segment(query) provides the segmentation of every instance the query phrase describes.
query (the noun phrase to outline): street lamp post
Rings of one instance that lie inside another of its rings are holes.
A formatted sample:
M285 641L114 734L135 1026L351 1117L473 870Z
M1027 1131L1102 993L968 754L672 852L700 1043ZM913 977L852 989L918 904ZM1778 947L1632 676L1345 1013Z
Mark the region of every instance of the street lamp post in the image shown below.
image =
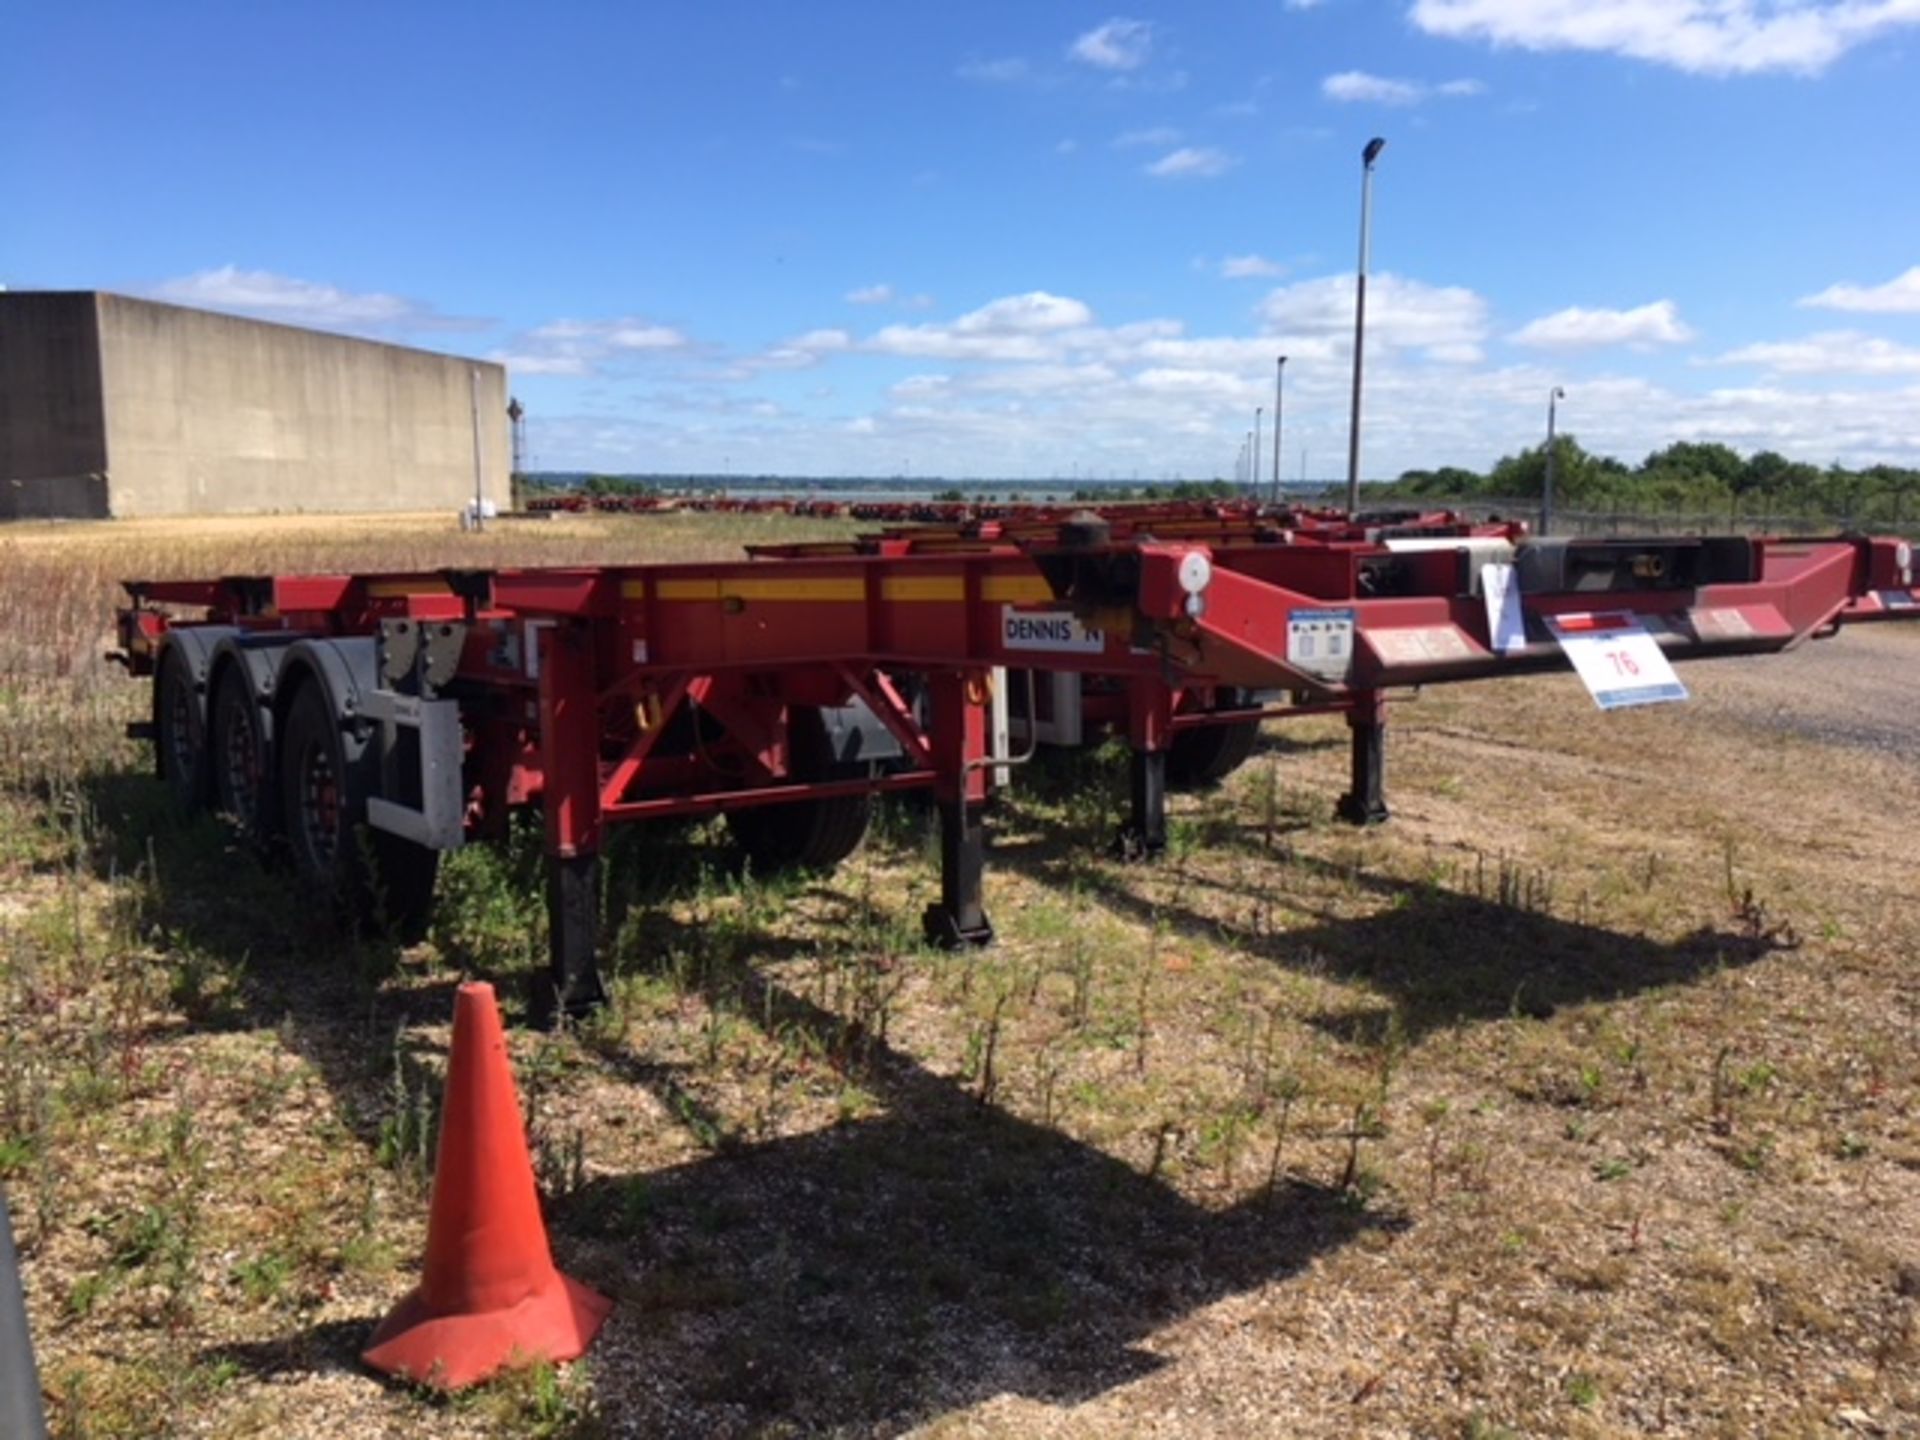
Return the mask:
M1545 465L1540 513L1539 533L1543 536L1547 534L1551 523L1557 463L1556 430L1557 402L1566 396L1563 387L1556 386L1550 389Z
M1275 414L1273 432L1273 460L1272 467L1273 483L1272 500L1276 506L1280 503L1281 489L1282 414L1284 367L1288 358L1284 355L1277 357L1276 370Z
M1348 467L1348 491L1347 502L1349 515L1358 511L1358 497L1363 350L1366 286L1370 255L1370 220L1371 182L1375 163L1386 142L1383 138L1375 137L1364 147L1362 154L1363 168L1360 235L1356 291L1356 309Z
M1248 476L1248 491L1251 498L1257 500L1259 482L1261 470L1260 460L1263 407L1256 407L1253 440L1252 461Z

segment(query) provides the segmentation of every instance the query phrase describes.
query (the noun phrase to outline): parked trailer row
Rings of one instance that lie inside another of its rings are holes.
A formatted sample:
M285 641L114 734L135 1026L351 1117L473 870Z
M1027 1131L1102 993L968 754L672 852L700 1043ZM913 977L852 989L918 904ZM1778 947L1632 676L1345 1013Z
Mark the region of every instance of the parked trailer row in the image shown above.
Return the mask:
M859 844L876 793L926 788L940 812L941 893L924 918L929 937L955 947L992 939L983 892L985 801L1008 756L993 739L994 676L1009 669L1088 678L1120 697L1131 754L1129 831L1145 852L1163 835L1169 751L1183 730L1252 717L1193 697L1276 696L1257 713L1344 712L1352 732L1352 783L1341 812L1357 822L1384 816L1385 693L1395 687L1485 679L1566 665L1556 634L1595 612L1630 612L1671 659L1774 652L1854 622L1920 618L1911 551L1901 540L1719 538L1563 541L1444 525L1285 527L1218 520L1211 537L1163 538L1127 521L1089 515L985 539L893 537L837 553L768 554L729 563L130 582L118 629L129 670L151 677L156 770L185 806L215 806L262 845L283 846L304 879L365 916L413 931L426 923L440 853L502 832L513 809L537 806L544 819L551 954L543 1007L576 1011L598 1002L599 857L609 826L722 813L742 846L765 863L835 864ZM1484 589L1500 573L1517 588L1516 633L1496 637Z

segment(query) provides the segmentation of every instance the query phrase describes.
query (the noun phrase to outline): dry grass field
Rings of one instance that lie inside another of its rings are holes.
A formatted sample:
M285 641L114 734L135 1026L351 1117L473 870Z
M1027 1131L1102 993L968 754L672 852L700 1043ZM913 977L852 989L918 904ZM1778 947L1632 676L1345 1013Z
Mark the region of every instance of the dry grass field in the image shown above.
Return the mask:
M1216 792L1174 798L1172 852L1153 869L1104 858L1121 791L1111 753L1023 773L996 813L987 899L1003 943L973 958L922 950L916 917L938 884L920 812L901 804L833 877L744 876L717 827L623 835L610 874L615 1004L578 1032L510 1037L558 1259L619 1304L591 1357L442 1400L360 1370L357 1349L417 1273L453 985L479 975L515 998L544 951L533 839L454 857L429 942L404 951L332 932L214 822L175 819L123 729L145 693L102 661L117 577L733 554L740 519L578 518L463 537L439 519L14 527L0 536L0 1150L53 1425L64 1436L1829 1436L1920 1434L1920 705L1920 633L1867 627L1778 659L1691 666L1692 704L1601 716L1569 675L1431 691L1393 710L1387 827L1360 834L1329 819L1347 761L1339 722L1270 726L1254 759ZM774 519L764 533L820 535L833 527Z

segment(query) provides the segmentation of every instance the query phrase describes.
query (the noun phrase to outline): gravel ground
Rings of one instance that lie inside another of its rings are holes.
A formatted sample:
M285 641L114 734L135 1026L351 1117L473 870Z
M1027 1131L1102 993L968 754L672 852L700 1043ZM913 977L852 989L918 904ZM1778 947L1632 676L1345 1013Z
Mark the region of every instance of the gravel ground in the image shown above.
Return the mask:
M1920 700L1920 627L1905 625L1851 627L1835 640L1809 642L1793 653L1758 664L1732 660L1689 667L1684 672L1700 713L1825 744L1865 749L1920 767L1915 718Z

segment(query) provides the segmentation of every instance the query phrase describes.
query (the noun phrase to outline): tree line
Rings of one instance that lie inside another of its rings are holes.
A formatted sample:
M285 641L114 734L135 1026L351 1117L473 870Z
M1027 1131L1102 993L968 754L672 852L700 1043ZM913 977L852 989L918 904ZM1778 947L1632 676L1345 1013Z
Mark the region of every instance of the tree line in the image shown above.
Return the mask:
M1920 469L1883 465L1854 469L1835 463L1824 467L1790 459L1767 449L1745 456L1721 443L1677 442L1649 454L1636 466L1585 451L1569 433L1554 440L1556 510L1584 511L1737 513L1750 516L1819 515L1861 524L1910 522L1920 517ZM1455 501L1537 499L1543 494L1548 448L1543 444L1503 457L1486 473L1454 466L1406 471L1389 486L1368 486L1368 495Z

